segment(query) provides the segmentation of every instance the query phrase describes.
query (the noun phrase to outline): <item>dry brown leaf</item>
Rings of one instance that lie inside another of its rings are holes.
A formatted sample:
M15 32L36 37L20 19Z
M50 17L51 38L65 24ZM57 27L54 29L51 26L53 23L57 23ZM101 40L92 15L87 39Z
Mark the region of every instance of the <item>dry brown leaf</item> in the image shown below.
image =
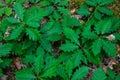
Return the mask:
M113 34L109 34L111 35L106 36L107 39L111 41L114 40L115 40L115 36Z
M19 57L16 57L13 62L17 69L19 70L24 67L26 67L26 65L24 65L21 61Z
M89 11L93 11L93 9L95 8L91 7L90 6Z
M72 15L73 14L74 14L76 10L75 8L70 11Z

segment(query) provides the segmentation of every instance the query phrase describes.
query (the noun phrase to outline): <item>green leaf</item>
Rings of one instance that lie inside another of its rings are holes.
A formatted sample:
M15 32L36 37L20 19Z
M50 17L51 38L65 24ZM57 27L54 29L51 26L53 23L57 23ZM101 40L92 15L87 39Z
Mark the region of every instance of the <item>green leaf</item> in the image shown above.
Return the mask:
M19 23L19 22L16 18L12 17L7 17L7 21L14 24Z
M57 41L61 39L61 35L57 34L53 34L49 36L48 36L47 40L52 41Z
M40 43L41 45L46 51L51 52L52 50L52 46L50 42L44 38L42 39L41 39Z
M96 19L101 20L102 16L102 15L99 11L95 11L94 16Z
M61 64L57 69L57 73L61 78L62 76L63 80L68 80L68 76L66 74L65 69Z
M115 76L116 76L114 71L112 69L108 68L107 70L107 74L110 79L113 80L114 80Z
M32 68L33 68L36 73L37 73L34 68L35 68L34 65L36 59L36 55L29 53L28 54L24 54L24 58L22 58L22 62L24 62L24 64L29 65L29 64L33 64Z
M60 35L61 37L60 33L61 35L63 30L59 22L54 22L54 24L52 24L52 25L47 27L46 25L45 28L42 28L41 31L42 32L44 33L46 37L49 37L53 35ZM49 25L49 24L48 23L48 25ZM44 26L43 25L43 27L44 27Z
M109 41L103 40L103 43L102 43L104 51L105 51L108 56L112 56L115 57L117 55L116 50L116 48L114 44Z
M110 33L112 25L112 21L108 19L104 19L106 20L102 20L98 22L95 26L95 31L96 29L97 34L101 34Z
M66 27L75 26L80 26L80 21L79 20L75 18L70 16L71 15L66 15L66 18L65 16L62 22L62 26Z
M16 0L16 2L23 4L26 0Z
M32 3L36 3L40 1L41 0L28 0Z
M102 13L106 14L107 15L111 15L109 16L113 15L113 12L109 9L105 7L99 7L98 10Z
M22 45L20 43L16 42L14 42L13 45L13 51L12 49L13 54L18 55L22 55L23 54Z
M8 4L12 4L15 0L6 0L4 1Z
M54 18L57 20L59 20L61 17L60 13L59 13L56 11L54 11L52 17L53 15L53 19Z
M119 41L120 39L120 34L118 33L119 34L114 34L115 38L115 40Z
M35 75L33 73L31 69L27 68L20 70L16 72L15 71L15 76L16 80L34 80L35 79Z
M76 34L76 32L72 29L65 27L64 30L64 34L66 37L67 38L71 40L73 42L79 45L80 45L78 38L79 38L78 34Z
M120 26L120 18L114 18L116 17L112 18L111 18L114 28L113 26L111 30L114 31L118 30L120 28L119 24Z
M5 4L4 5L2 1L0 1L0 7L3 7Z
M96 6L97 5L97 1L96 3L97 0L85 0L88 5L92 6Z
M51 3L50 2L49 0L43 0L42 2L41 0L39 4L42 6L47 6Z
M26 29L26 33L29 37L30 40L36 41L41 39L41 35L37 29L27 28Z
M44 72L42 76L43 77L54 77L58 74L56 74L57 67L55 65L51 67L44 71Z
M102 40L100 39L95 40L92 44L92 49L93 53L95 56L99 54L101 52L102 46Z
M67 50L69 52L77 49L78 47L78 46L72 43L64 43L66 44L62 44L60 47L60 49L66 52Z
M54 22L52 21L45 23L42 27L40 31L44 33L45 32L50 30L53 26Z
M5 44L0 44L0 57L5 56L9 54L12 48L12 44L7 43Z
M74 67L78 67L81 63L81 61L84 61L84 57L85 57L83 54L81 50L77 50L77 52L76 50L72 56L72 58L74 65Z
M71 21L71 26L80 26L80 22L77 18L73 18L72 16Z
M18 26L11 32L13 33L11 33L9 38L12 39L17 39L20 35L24 28L22 27L24 26Z
M59 12L62 14L66 15L70 15L70 11L67 9L63 7L57 7Z
M14 8L13 8L18 17L22 20L23 20L25 10L24 10L23 6L19 3L17 3L19 2L15 3Z
M66 18L65 16L62 22L62 26L66 27L75 26L80 26L80 21L79 20L75 18L70 16L71 15L66 15Z
M0 57L0 63L4 62L3 61Z
M37 58L35 60L34 64L34 68L35 72L40 73L42 69L44 66L44 50L40 47L42 46L39 46L36 51L36 54L38 54Z
M0 18L4 13L4 8L0 8Z
M46 52L45 56L46 56L44 60L45 60L45 61L44 74L43 72L42 77L51 77L49 78L54 77L56 77L57 74L56 74L58 66L60 65L59 61L57 61L54 57L53 55L52 57L52 55L48 53L48 55Z
M26 10L24 17L24 20L25 22L28 26L36 28L40 26L40 21L44 16L48 15L49 12L45 9L34 6L30 8L31 9Z
M27 39L23 41L22 44L22 48L23 50L26 49L30 48L32 45L33 44L31 40Z
M3 61L4 62L0 63L0 68L5 68L10 66L13 60L11 59L2 59Z
M84 52L87 57L87 59L90 63L98 65L99 63L100 65L100 60L99 56L94 56L89 50L85 49L84 48Z
M0 76L4 75L3 74L2 69L0 69Z
M12 9L7 7L5 7L4 10L6 15L9 16L12 14Z
M71 80L80 80L87 76L88 72L89 72L89 68L85 66L81 66L83 67L78 67L80 68L75 71L77 72L74 72L74 73Z
M2 33L0 33L0 41L2 41L3 37Z
M91 26L86 26L83 30L82 35L84 38L91 39L97 39L98 37L95 33L91 31Z
M81 5L77 12L79 14L82 16L89 16L90 14L89 10L87 5Z
M119 80L120 79L120 75L117 75L115 79L115 80Z
M105 74L101 68L98 68L92 75L92 80L105 80L106 79L106 75Z
M70 59L69 59L66 64L65 66L65 70L68 76L68 78L69 80L71 76L74 68L74 64L72 60Z
M69 3L69 0L64 0L59 2L59 6L63 6L67 7Z
M113 2L114 2L114 0L110 0L104 1L106 0L100 0L100 4L98 5L102 6L107 5Z

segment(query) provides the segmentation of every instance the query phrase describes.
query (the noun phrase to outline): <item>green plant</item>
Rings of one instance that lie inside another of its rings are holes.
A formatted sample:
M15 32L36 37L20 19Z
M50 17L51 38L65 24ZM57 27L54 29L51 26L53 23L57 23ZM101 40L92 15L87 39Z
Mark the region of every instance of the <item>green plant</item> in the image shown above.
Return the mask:
M116 18L115 17L110 9L105 6L113 2L113 0L85 0L85 4L81 5L79 9L76 12L76 14L81 15L83 19L85 17L86 19L82 21L75 18L76 17L71 17L70 10L67 8L69 4L69 0L28 0L28 1L24 0L7 0L4 2L0 1L0 10L3 10L0 15L1 16L0 29L0 75L2 75L2 70L10 66L15 57L20 57L23 64L26 65L26 68L14 72L16 80L53 80L83 80L88 74L91 69L90 64L98 66L98 68L93 74L91 79L94 80L101 80L108 80L107 78L112 77L106 74L115 74L112 70L108 70L108 73L105 73L102 69L102 64L101 59L107 57L117 57L116 44L120 39L120 35L118 31L120 26L120 19ZM116 75L111 78L114 79L120 76ZM112 35L112 39L108 38ZM88 9L93 8L92 11Z

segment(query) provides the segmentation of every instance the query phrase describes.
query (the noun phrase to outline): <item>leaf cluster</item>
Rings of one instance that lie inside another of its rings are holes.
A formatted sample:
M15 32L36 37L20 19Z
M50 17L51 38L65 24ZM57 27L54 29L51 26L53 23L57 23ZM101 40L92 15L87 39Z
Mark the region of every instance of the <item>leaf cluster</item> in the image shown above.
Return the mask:
M79 19L72 17L69 9L68 8L70 0L5 0L4 2L0 1L0 15L1 19L0 24L0 76L2 76L5 69L11 65L14 60L16 56L21 58L21 62L27 67L20 70L14 72L16 80L53 80L84 80L92 69L89 65L90 64L98 66L98 68L94 71L92 75L91 80L119 80L120 75L117 74L109 68L106 73L104 72L101 66L102 62L101 60L106 57L117 57L117 52L116 45L120 38L119 30L120 28L120 19L116 18L111 10L105 6L113 3L113 0L85 0L85 3L78 8L75 14L79 15L83 18L86 18L86 20ZM111 36L109 35L113 35L111 40ZM9 56L13 56L12 58Z

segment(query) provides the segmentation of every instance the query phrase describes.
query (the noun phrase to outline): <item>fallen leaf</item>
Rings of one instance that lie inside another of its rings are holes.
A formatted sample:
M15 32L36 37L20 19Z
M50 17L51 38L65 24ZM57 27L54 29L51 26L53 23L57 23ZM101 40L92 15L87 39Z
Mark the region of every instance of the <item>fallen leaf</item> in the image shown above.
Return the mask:
M17 69L20 70L22 68L26 67L26 65L24 65L21 61L19 57L16 57L13 62Z
M93 9L95 8L91 7L90 6L89 11L93 11Z
M76 10L75 8L70 11L72 15L73 14L74 14Z
M108 35L110 36L106 36L107 39L111 41L114 40L115 40L115 36L112 34Z

